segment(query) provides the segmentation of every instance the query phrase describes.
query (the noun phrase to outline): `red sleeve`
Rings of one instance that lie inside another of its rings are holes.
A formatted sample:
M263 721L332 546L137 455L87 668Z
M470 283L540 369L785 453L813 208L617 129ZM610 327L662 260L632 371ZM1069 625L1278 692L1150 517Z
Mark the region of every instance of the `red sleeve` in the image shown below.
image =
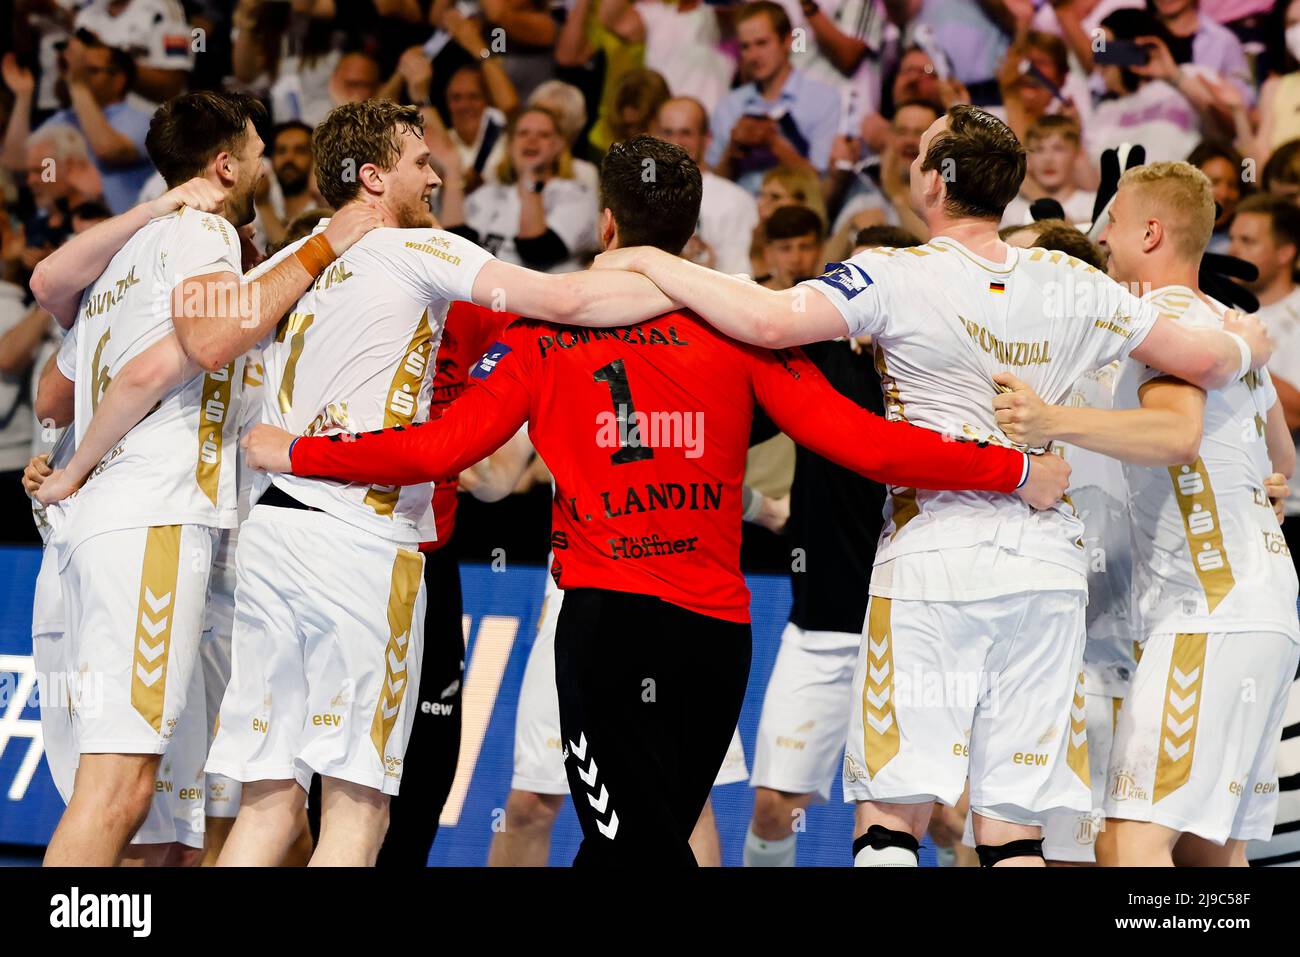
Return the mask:
M491 351L471 369L470 376L480 381L447 407L440 418L407 428L399 427L364 433L350 433L298 438L291 446L292 474L380 485L409 485L441 479L459 472L502 447L529 418L530 402L529 364L526 351L530 345L526 339L506 334L503 345Z
M1011 449L955 440L942 434L905 423L888 421L859 406L836 391L801 350L755 351L750 352L753 364L753 386L757 400L778 427L800 445L828 459L883 484L934 490L1014 491L1023 479L1025 454Z

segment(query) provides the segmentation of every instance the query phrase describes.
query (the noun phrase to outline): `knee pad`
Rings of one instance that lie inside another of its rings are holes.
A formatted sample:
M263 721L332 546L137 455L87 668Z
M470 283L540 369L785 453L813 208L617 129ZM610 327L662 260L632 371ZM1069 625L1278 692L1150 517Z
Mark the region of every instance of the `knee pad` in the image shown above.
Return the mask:
M854 858L864 847L869 847L875 850L881 850L892 847L900 848L909 851L919 859L919 841L910 833L890 829L878 824L873 824L868 829L866 833L854 840L852 847Z
M990 868L1001 861L1016 857L1030 857L1043 858L1043 839L1023 839L1011 841L1001 845L977 845L976 849L982 868Z

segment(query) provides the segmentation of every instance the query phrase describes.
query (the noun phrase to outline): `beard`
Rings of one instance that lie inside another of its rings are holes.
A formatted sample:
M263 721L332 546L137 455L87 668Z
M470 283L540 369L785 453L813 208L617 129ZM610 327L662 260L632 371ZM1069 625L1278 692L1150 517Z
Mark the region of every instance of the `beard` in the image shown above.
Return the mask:
M307 189L309 177L308 171L295 166L288 165L274 171L282 193L285 198L293 198L303 194Z
M413 202L405 203L394 210L394 214L398 228L425 228L436 227L437 222L428 205L422 197L416 197Z
M256 180L252 180L245 188L238 191L232 191L226 205L226 217L237 229L253 222L255 218L254 196L256 187Z

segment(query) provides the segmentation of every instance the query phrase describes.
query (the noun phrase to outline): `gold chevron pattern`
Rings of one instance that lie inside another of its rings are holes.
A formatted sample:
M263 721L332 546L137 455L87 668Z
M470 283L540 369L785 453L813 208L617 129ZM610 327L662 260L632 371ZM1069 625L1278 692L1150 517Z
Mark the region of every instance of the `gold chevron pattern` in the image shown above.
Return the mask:
M148 527L142 567L133 653L131 702L134 708L155 731L161 732L180 551L181 525Z
M1087 713L1083 670L1078 677L1070 711L1069 736L1067 755L1067 764L1083 783L1091 785L1087 739Z
M1179 789L1189 780L1193 761L1204 677L1207 640L1207 634L1180 633L1176 635L1166 687L1160 733L1153 803Z
M891 627L891 599L872 596L869 604L867 646L867 671L864 679L862 704L863 710L864 753L869 777L873 777L899 752L900 740L894 705L894 672Z
M407 658L411 634L414 608L422 578L423 556L418 552L399 549L394 560L387 611L390 635L385 651L385 676L372 722L371 737L381 762L385 761L386 745L398 716L408 683Z

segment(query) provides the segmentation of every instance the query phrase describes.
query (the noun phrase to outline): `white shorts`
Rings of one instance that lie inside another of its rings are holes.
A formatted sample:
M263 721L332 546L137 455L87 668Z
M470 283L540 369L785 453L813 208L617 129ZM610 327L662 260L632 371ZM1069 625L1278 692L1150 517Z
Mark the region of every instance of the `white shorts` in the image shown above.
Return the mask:
M861 635L857 633L809 632L792 623L787 623L764 697L758 730L751 785L792 794L816 793L821 801L829 800L831 787L841 762L846 736L848 715Z
M203 673L201 668L194 668L187 697L188 701L159 765L155 781L155 791L146 819L130 841L134 845L180 843L195 849L203 850L205 830L205 777L203 768L208 745L205 724Z
M570 792L565 772L560 727L558 694L556 685L554 644L556 627L562 605L563 591L549 589L539 618L536 638L526 663L516 715L513 768L511 789L541 794L565 795ZM747 781L748 773L742 743L737 728L715 782L715 786Z
M293 779L306 789L313 772L370 787L390 795L398 793L405 750L419 696L406 693L409 686L418 686L425 606L422 555L321 512L257 505L239 530L231 672L206 770L244 782Z
M210 749L222 700L230 678L231 644L234 616L235 571L232 556L229 563L214 565L211 581L206 623L200 646L200 658L204 680L206 747ZM206 775L206 795L205 808L207 816L217 818L235 818L239 809L242 795L242 782L214 773Z
M1095 840L1104 822L1103 802L1105 794L1107 768L1121 699L1104 695L1085 694L1086 728L1092 799L1092 809L1086 812L1064 811L1050 811L1043 822L1044 856L1047 860L1067 862L1095 862ZM1077 720L1078 708L1072 710L1072 720Z
M1120 712L1109 767L1104 810L1108 818L1149 821L1223 845L1229 839L1262 839L1271 836L1278 800L1278 780L1275 765L1288 694L1296 669L1300 647L1285 635L1272 633L1153 634L1145 642L1131 689Z
M87 538L76 547L59 574L66 617L70 666L78 672L79 694L73 705L73 724L78 753L161 754L168 751L187 705L198 655L215 534L210 528L190 524L112 530Z
M70 799L79 757L76 746L71 712L72 684L76 670L70 667L63 611L63 600L59 582L56 550L47 548L44 553L35 585L32 619L32 658L38 681L43 748L54 785L66 805Z
M1070 722L1074 696L1081 687L1086 593L1074 591L1034 591L975 601L929 602L872 597L855 675L844 774L845 800L914 803L937 800L951 806L959 800L969 775L972 810L1016 823L1041 823L1042 813L1055 807L1084 811L1091 808L1085 722Z

